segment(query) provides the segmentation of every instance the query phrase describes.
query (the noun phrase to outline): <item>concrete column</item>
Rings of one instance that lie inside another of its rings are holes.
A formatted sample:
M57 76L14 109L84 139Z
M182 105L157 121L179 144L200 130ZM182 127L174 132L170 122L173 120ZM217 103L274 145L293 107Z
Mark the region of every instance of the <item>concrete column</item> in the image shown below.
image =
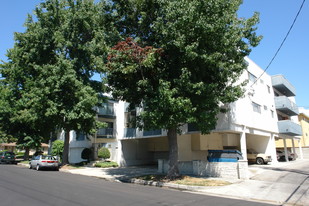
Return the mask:
M283 138L284 147L285 159L288 163L289 160L288 159L288 154L286 144L286 138Z
M247 161L247 153L246 138L246 134L245 132L246 128L247 127L243 126L243 130L241 134L240 135L240 143L241 151L243 158L243 160Z
M271 151L272 163L276 163L278 162L277 157L276 149L275 138L275 134L271 134L270 136L270 140L269 144L270 142Z
M301 139L298 139L299 151L299 153L300 157L298 158L303 159L303 154L301 144Z
M296 155L295 144L294 142L294 138L291 139L292 143L292 152L295 154L293 155ZM294 157L294 161L296 158L296 156L295 156Z

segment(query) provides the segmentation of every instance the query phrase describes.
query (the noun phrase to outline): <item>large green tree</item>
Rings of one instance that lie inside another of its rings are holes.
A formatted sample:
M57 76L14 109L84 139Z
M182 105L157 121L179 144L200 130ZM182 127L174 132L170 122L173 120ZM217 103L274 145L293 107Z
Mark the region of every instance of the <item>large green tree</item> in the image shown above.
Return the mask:
M195 124L202 133L208 133L215 128L218 113L223 112L220 105L232 102L243 95L242 84L237 84L238 78L246 68L244 57L250 53L252 47L257 46L261 38L254 33L259 19L256 13L250 18L246 19L238 17L237 12L242 0L140 0L113 0L115 14L118 18L115 24L122 37L123 41L114 46L110 53L106 66L108 75L106 81L115 98L130 102L134 106L141 106L146 108L137 119L138 126L145 129L157 129L162 128L167 130L169 146L169 169L167 177L173 178L179 175L178 164L178 157L177 134L181 125L188 123Z
M69 134L70 130L79 130L88 133L93 133L96 127L94 106L99 102L99 93L102 87L100 83L92 80L93 75L101 72L103 61L102 56L106 54L107 42L113 42L115 32L111 24L111 14L107 12L108 3L104 2L96 3L92 0L46 0L37 6L34 12L34 17L30 14L25 23L26 31L21 33L15 33L15 46L6 53L9 60L1 66L2 80L12 93L16 102L17 108L13 118L21 122L25 122L34 130L44 131L48 134L55 129L63 129L65 133L63 164L68 164Z

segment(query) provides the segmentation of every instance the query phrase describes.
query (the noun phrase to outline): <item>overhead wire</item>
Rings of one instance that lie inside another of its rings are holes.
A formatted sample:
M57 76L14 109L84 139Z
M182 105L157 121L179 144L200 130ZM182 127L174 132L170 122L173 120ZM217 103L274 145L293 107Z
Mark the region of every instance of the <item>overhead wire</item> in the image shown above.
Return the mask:
M279 47L276 52L267 66L264 70L262 74L257 78L256 79L252 85L251 84L251 88L264 74L269 68L272 63L281 49L286 40L290 33L301 11L306 0L303 0L303 1L293 21L293 22L290 27L285 37L281 43Z

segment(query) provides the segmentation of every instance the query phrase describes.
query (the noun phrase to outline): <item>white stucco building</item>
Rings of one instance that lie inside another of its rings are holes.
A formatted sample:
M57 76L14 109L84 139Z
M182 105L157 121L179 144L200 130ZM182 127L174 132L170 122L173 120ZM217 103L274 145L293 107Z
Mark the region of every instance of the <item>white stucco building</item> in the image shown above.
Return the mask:
M184 124L182 128L182 134L178 136L178 146L180 171L185 174L193 174L197 175L229 177L234 176L236 178L247 178L246 170L248 166L247 151L248 149L271 156L272 164L277 162L275 139L278 135L278 120L276 109L274 90L271 76L266 73L250 59L246 58L248 67L240 77L239 82L248 81L245 94L242 98L226 106L230 112L218 114L218 120L216 128L209 135L203 135L195 129L193 125ZM160 129L152 131L141 131L131 126L130 121L131 117L139 114L139 109L128 111L128 103L111 100L98 110L98 119L108 123L108 128L100 129L96 136L78 140L72 131L70 146L70 162L75 163L83 160L79 158L83 147L93 148L94 153L101 146L109 148L112 154L111 160L116 161L120 166L143 165L158 165L159 170L163 172L167 170L168 148L167 132ZM234 163L218 162L214 163L208 162L207 157L210 150L225 150L228 149L240 150L244 159Z

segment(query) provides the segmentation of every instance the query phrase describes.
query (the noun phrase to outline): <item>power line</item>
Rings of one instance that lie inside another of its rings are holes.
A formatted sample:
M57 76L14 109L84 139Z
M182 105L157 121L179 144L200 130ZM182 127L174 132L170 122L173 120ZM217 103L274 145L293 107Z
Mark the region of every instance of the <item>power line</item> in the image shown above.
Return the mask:
M255 81L251 86L252 87L262 76L268 69L274 60L281 49L286 40L290 33L300 13L306 0L303 0L303 1L295 17L293 22L288 31L286 35L276 52L271 60L267 66L264 70L263 72Z

